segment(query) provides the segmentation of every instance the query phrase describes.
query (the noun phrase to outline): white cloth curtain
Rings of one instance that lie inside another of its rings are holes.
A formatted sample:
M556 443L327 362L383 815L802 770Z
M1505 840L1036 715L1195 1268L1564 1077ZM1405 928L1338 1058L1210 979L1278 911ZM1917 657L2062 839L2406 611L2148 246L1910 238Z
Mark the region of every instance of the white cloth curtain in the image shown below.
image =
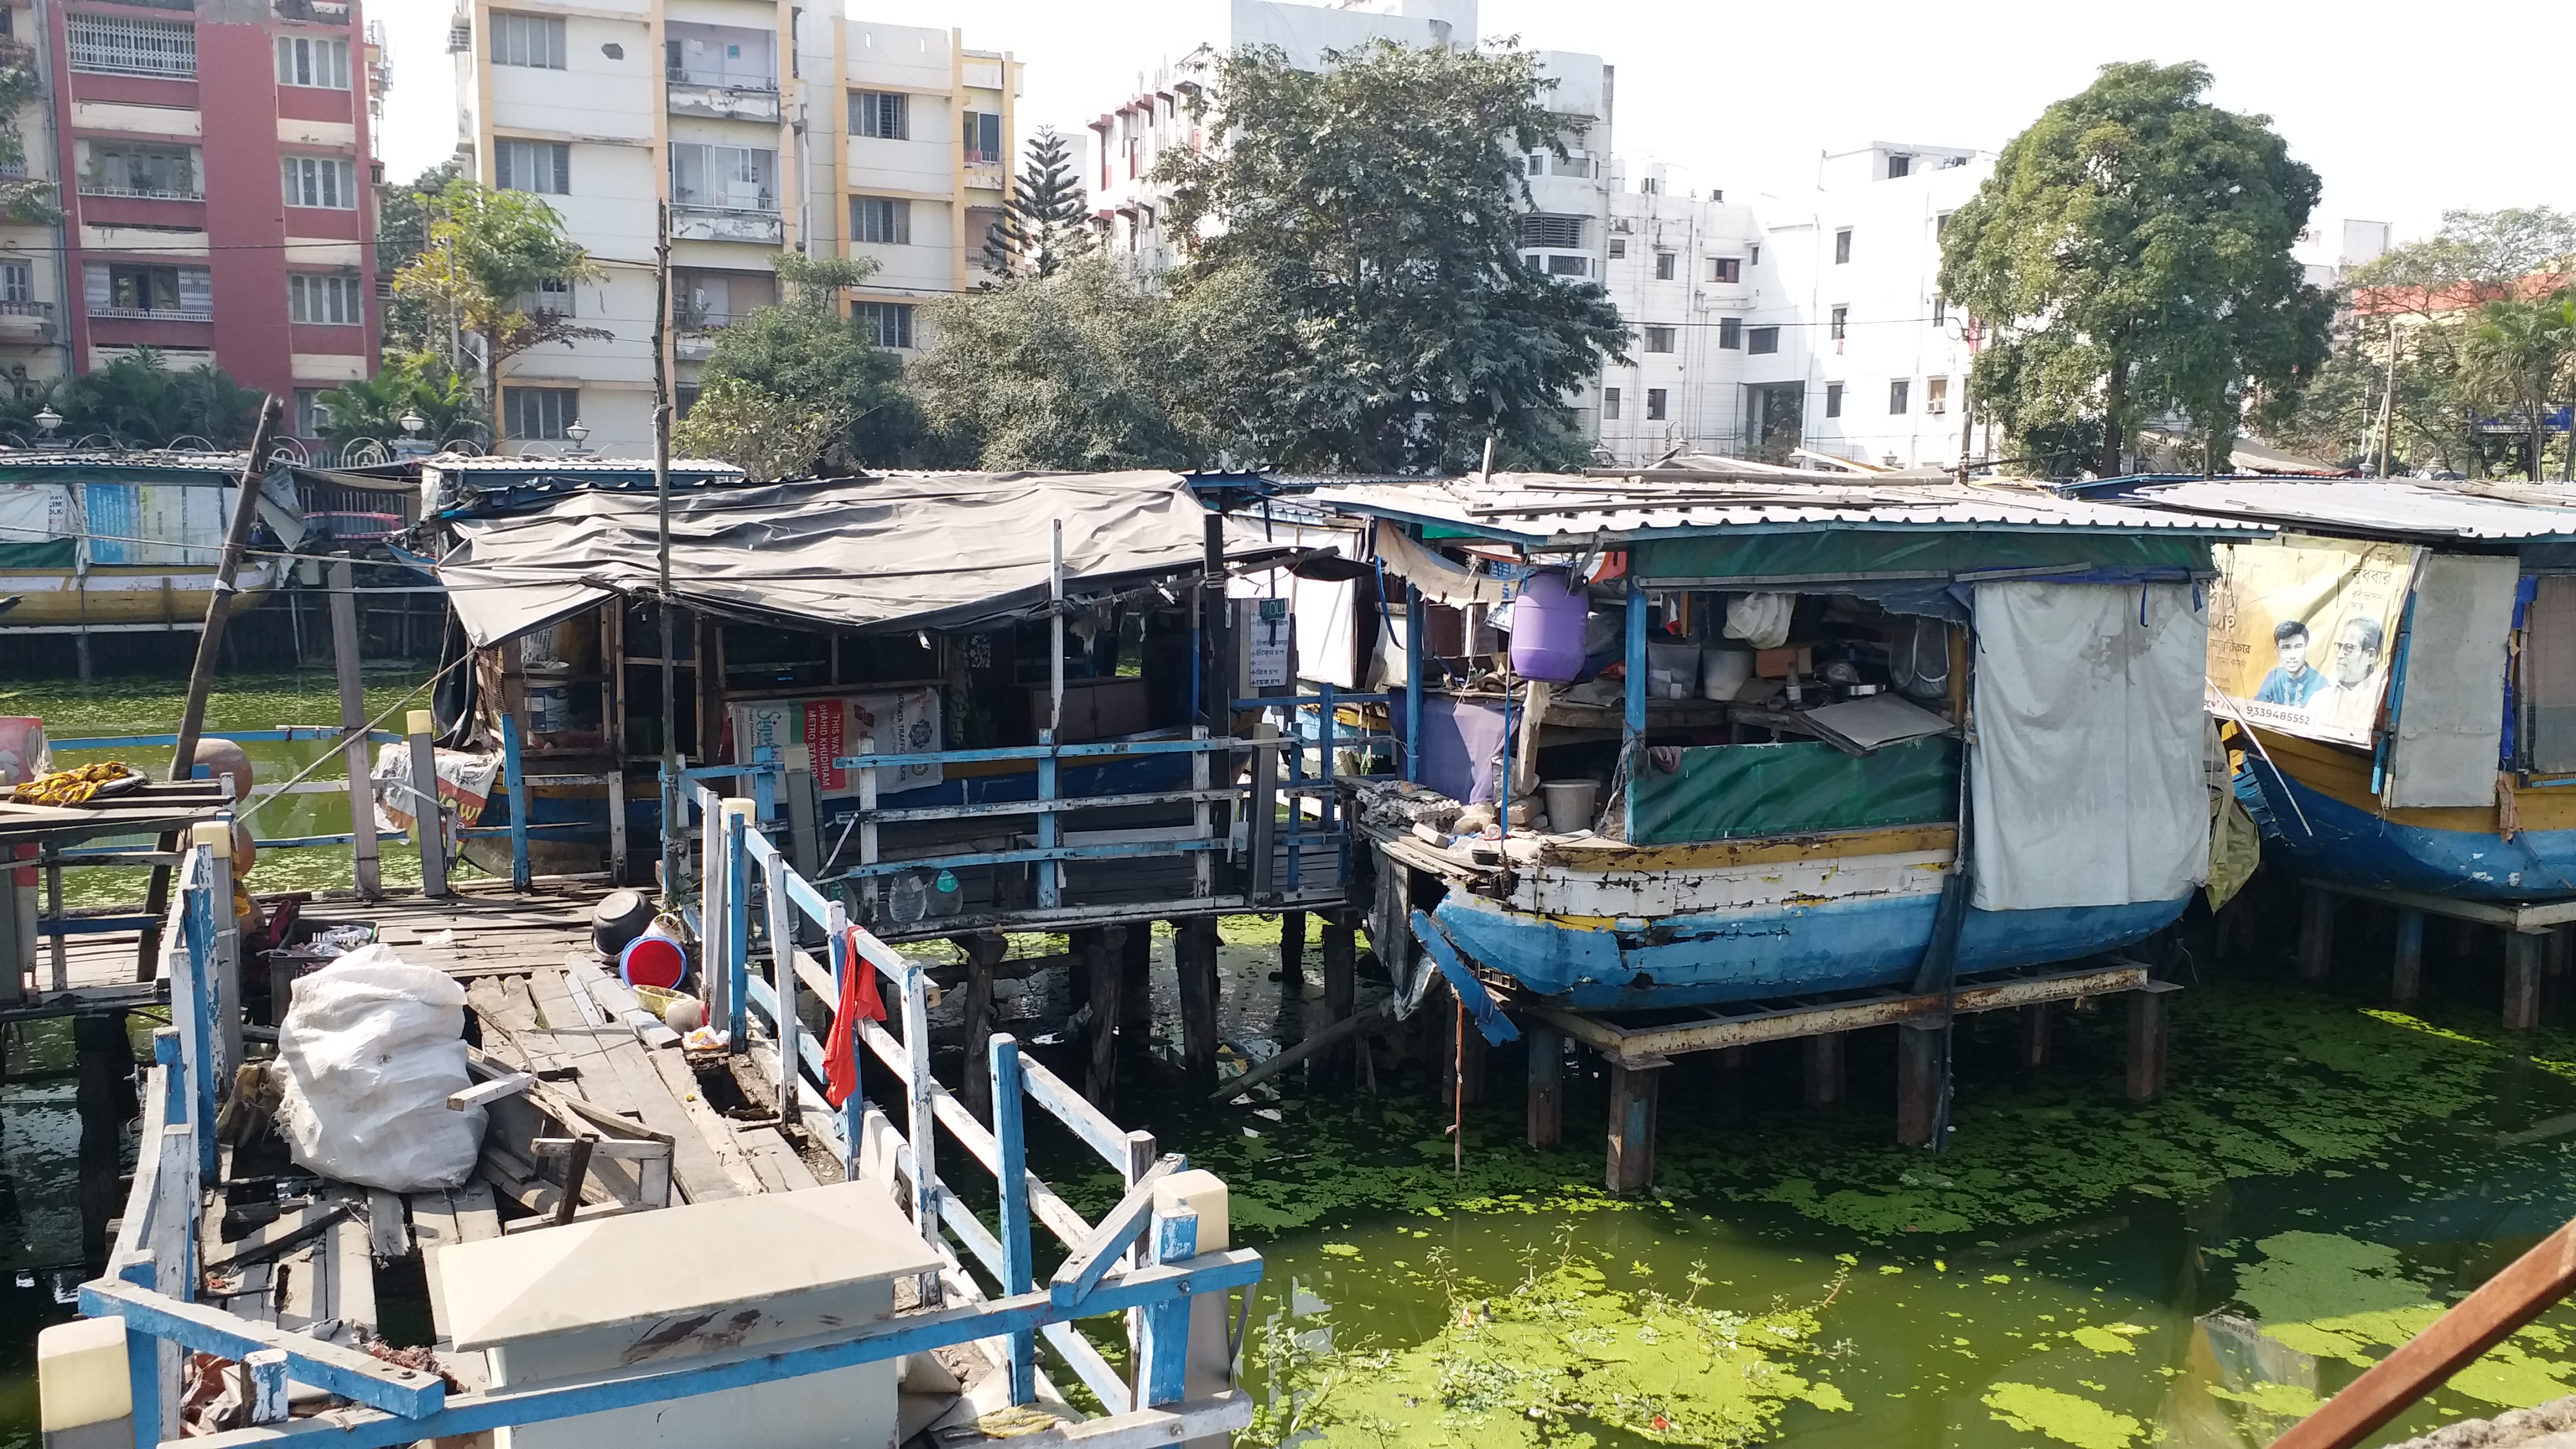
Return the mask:
M2207 878L2210 798L2204 780L2203 686L2208 622L2189 583L2123 585L2012 581L1976 586L1971 776L1973 904L1986 910L2119 905L2179 898Z

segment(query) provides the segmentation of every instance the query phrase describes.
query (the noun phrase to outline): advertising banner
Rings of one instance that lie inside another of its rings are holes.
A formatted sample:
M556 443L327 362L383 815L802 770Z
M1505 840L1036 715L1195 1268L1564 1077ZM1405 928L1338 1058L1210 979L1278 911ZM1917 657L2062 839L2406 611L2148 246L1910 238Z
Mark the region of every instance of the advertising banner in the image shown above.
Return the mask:
M869 753L884 755L929 753L943 748L940 690L932 686L906 690L852 695L735 702L729 706L734 760L747 761L760 746L777 746L788 769L811 769L819 797L826 799L855 799L860 792L858 771L834 768L833 760ZM923 764L883 772L877 786L881 796L940 784L945 775L936 764Z
M2288 537L2276 543L2218 545L2213 551L2219 574L2210 599L2209 676L2211 685L2243 720L2303 737L2368 746L2388 682L2389 662L2420 553L2413 545Z

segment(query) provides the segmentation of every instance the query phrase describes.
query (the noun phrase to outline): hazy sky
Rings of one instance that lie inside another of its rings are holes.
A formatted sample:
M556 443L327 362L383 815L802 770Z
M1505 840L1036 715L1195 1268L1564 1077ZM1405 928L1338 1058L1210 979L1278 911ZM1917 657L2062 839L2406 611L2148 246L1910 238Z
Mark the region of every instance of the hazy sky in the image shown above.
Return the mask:
M2401 240L2431 232L2444 210L2548 204L2576 210L2576 167L2566 155L2566 106L2551 70L2572 33L2564 0L2469 0L2432 22L2397 7L2301 0L2184 0L2148 7L1987 0L1698 5L1644 0L1484 0L1479 28L1487 37L1517 35L1525 46L1595 52L1618 68L1614 150L1687 168L1676 184L1725 187L1732 201L1811 186L1818 152L1869 138L1996 149L2052 100L2082 88L2099 65L2116 60L2201 61L2214 72L2217 104L2270 115L2295 155L2322 174L2325 194L2313 220L2330 238L2339 217L2393 221ZM1126 97L1138 72L1224 34L1224 0L910 0L900 5L844 0L852 15L962 27L969 47L1009 50L1029 66L1022 130L1048 121L1069 132ZM395 80L378 149L397 178L444 159L455 145L451 58L444 53L450 0L376 0L369 10L389 31Z

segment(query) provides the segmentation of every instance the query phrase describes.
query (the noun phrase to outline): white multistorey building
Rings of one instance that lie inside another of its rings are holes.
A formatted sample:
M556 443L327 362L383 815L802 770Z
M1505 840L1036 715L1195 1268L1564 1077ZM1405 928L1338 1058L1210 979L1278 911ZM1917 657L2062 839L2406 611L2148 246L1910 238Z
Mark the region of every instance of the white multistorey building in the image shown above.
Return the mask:
M958 32L844 18L837 5L811 7L768 0L628 0L579 4L469 0L450 32L460 74L460 162L483 183L541 195L602 274L562 294L530 299L611 334L608 339L531 349L503 361L499 412L508 449L557 452L581 423L591 451L633 456L650 450L657 295L654 261L659 207L669 205L672 268L670 369L683 406L719 329L778 298L772 260L782 250L869 258L878 267L856 305L886 346L910 350L924 340L914 312L922 302L964 290L1006 186L1019 67L1005 54L965 50Z
M1629 362L1605 367L1597 389L1597 440L1602 455L1614 463L1645 464L1675 450L1730 451L1740 428L1746 321L1764 285L1763 235L1751 206L1725 200L1722 191L1692 192L1664 165L1640 162L1632 177L1623 163L1613 163L1606 201L1608 212L1602 281L1630 326Z

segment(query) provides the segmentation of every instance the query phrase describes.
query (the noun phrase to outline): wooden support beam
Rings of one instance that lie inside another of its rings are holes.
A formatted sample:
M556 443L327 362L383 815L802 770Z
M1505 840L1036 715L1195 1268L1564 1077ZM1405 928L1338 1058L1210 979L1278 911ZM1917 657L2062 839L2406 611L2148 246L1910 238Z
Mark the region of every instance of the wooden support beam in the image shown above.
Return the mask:
M1288 910L1281 914L1280 966L1278 978L1284 986L1302 986L1305 978L1304 963L1308 929L1308 913L1301 910Z
M970 1044L988 1041L991 1031L995 968L1008 950L1008 939L999 932L981 932L955 940L967 958L967 977L962 1007L963 1039ZM962 1074L960 1098L979 1121L991 1123L991 1084L988 1072L978 1070L971 1058ZM874 966L854 956L843 969L874 971Z
M2296 977L2302 981L2322 981L2328 976L2333 944L2334 916L2341 902L2333 895L2318 887L2309 886L2302 891L2300 927L2296 953Z
M2506 933L2503 1003L2503 1027L2509 1031L2529 1031L2539 1023L2539 992L2541 973L2542 935L2528 931L2514 931Z
M1940 1101L1944 1086L1944 1054L1948 1023L1936 1019L1901 1021L1897 1029L1898 1073L1897 1141L1904 1147L1932 1147L1940 1124Z
M2163 1096L2170 1029L2169 995L2180 988L2172 983L2152 982L2129 996L2126 1090L2128 1100L2138 1103L2152 1102Z
M1218 939L1216 918L1209 916L1183 918L1173 922L1176 971L1183 1030L1183 1067L1191 1090L1202 1094L1215 1088L1215 1066L1218 1043Z
M1550 1026L1532 1023L1523 1031L1526 1056L1526 1140L1532 1148L1552 1150L1562 1146L1563 1081L1562 1068L1562 1036Z
M1356 940L1359 912L1347 906L1326 913L1322 942L1323 1002L1328 1022L1338 1023L1351 1017L1355 1011L1356 985ZM1312 1080L1334 1091L1352 1085L1350 1047L1337 1044L1315 1067Z
M1845 1099L1847 1034L1829 1031L1804 1039L1804 1101L1810 1109L1839 1105Z
M2421 991L2423 945L2425 918L2423 911L2400 907L2398 914L2391 982L2391 999L2400 1004L2410 1004L2417 1000Z
M2025 1069L2035 1071L2046 1066L2050 1052L2053 1021L2053 1006L2045 1001L2021 1007L2021 1063Z
M1652 1182L1655 1121L1663 1065L1634 1065L1616 1060L1612 1062L1605 1184L1610 1193L1624 1195L1644 1191Z
M1486 1074L1486 1043L1483 1035L1470 1018L1463 1003L1455 1003L1454 1019L1439 1023L1434 1049L1439 1062L1443 1106L1475 1106L1483 1100Z
M1087 1030L1086 1097L1104 1112L1115 1110L1117 1029L1122 1015L1124 987L1122 961L1128 927L1112 925L1092 932L1083 954L1082 970L1089 980L1091 1017ZM1142 931L1151 929L1141 923L1133 929ZM1213 1057L1211 1053L1209 1071L1213 1076Z

